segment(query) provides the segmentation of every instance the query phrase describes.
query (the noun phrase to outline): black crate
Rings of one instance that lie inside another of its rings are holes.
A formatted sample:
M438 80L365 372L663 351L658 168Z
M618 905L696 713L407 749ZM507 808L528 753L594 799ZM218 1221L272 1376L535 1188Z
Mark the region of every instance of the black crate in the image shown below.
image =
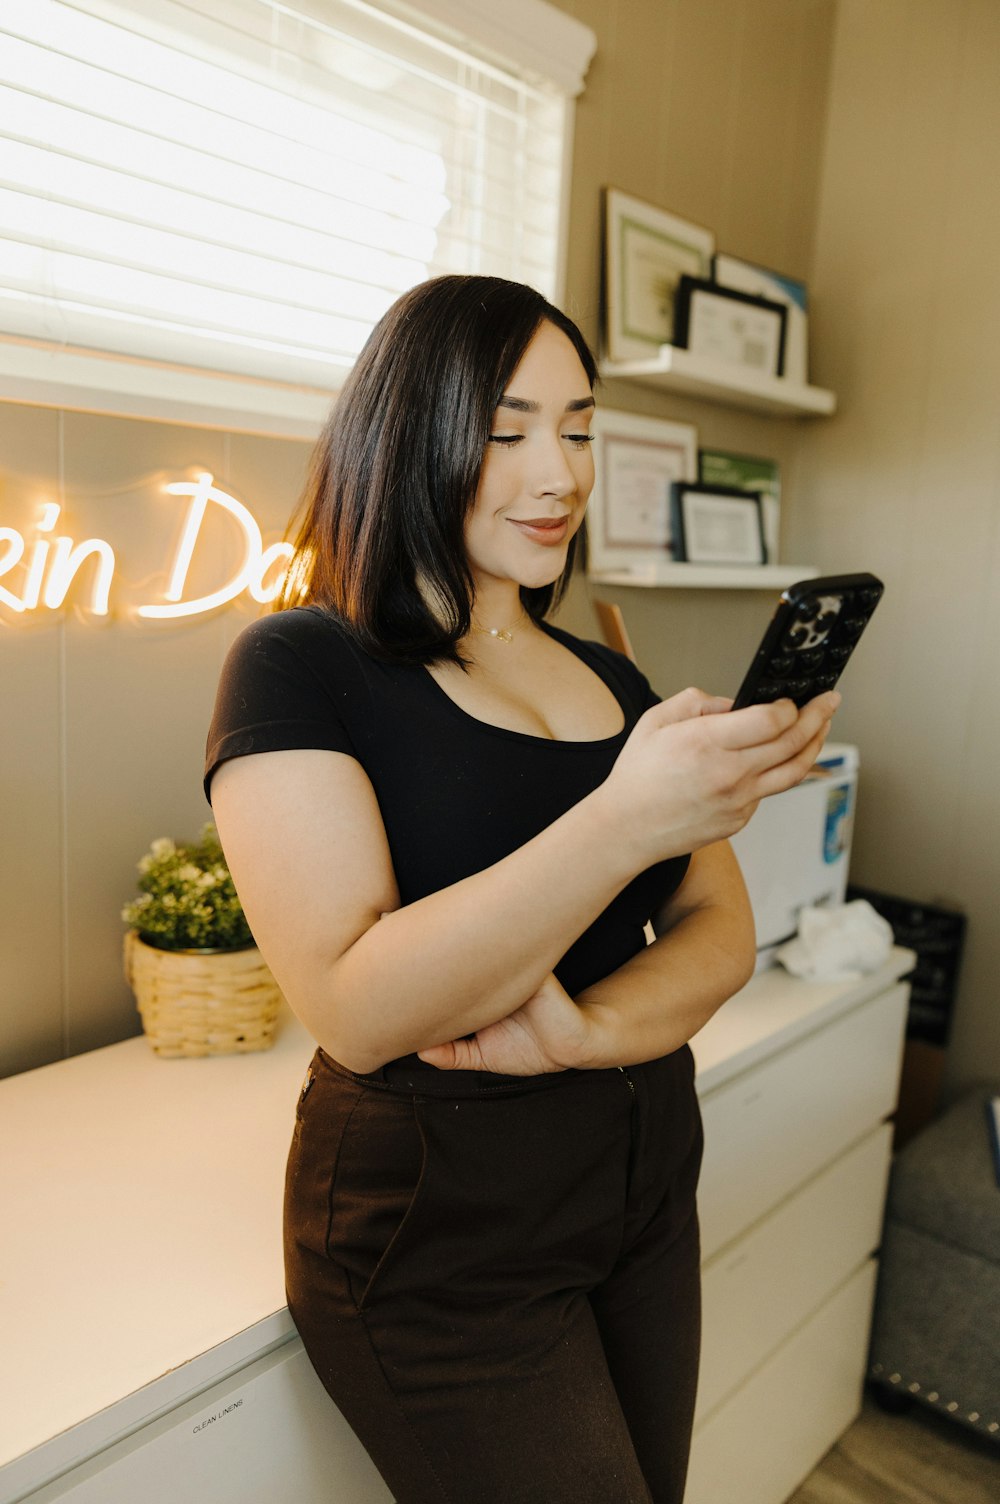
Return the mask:
M915 951L918 962L909 977L911 991L906 1037L942 1046L947 1045L966 928L966 916L957 910L936 906L850 884L846 899L864 899L891 924L896 944Z

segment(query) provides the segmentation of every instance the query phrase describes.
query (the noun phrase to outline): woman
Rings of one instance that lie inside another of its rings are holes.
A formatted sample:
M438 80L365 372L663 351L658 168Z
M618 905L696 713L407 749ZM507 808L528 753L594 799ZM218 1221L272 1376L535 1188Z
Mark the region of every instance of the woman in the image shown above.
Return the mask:
M662 704L627 660L545 623L568 578L594 472L589 436L595 363L576 326L529 288L488 277L440 277L402 296L373 332L318 444L294 579L302 604L251 624L237 639L223 673L205 772L223 844L253 931L290 1003L319 1043L299 1103L286 1185L286 1263L289 1306L314 1366L401 1504L681 1504L696 1384L699 1323L697 1219L693 1202L702 1142L688 1040L751 973L755 946L746 895L726 838L746 822L760 798L796 784L815 760L839 697L827 694L800 712L788 701L722 715L731 703L690 689Z

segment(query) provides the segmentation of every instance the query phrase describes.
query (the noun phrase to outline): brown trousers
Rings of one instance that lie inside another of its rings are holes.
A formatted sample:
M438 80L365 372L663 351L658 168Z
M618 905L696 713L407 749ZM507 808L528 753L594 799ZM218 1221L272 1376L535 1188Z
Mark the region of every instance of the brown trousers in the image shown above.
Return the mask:
M469 1073L433 1073L416 1093L405 1082L354 1076L318 1050L299 1107L288 1167L285 1224L289 1308L316 1371L400 1504L682 1504L694 1404L700 1331L699 1254L695 1193L702 1143L691 1052L686 1048L649 1064L515 1081Z

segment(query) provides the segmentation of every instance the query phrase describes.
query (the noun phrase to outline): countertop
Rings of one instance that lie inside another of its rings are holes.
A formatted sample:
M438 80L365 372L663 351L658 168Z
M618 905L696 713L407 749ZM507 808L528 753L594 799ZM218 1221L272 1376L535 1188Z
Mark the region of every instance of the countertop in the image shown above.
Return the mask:
M196 1059L158 1059L142 1036L0 1081L0 1124L5 1150L0 1171L4 1228L0 1241L0 1320L5 1355L0 1393L0 1501L17 1497L169 1408L180 1394L190 1394L287 1339L293 1332L284 1297L280 1219L284 1166L299 1088L314 1047L304 1027L286 1009L270 1051ZM781 1047L874 995L913 967L913 953L896 948L884 967L857 983L802 983L776 967L759 974L717 1014L693 1041L701 1096Z

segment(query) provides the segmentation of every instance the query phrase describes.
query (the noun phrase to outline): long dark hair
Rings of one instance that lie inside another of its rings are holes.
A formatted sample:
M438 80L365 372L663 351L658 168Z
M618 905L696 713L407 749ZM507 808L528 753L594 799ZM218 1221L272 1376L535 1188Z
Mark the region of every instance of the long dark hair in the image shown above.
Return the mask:
M597 377L595 360L576 325L531 287L499 278L480 276L443 276L420 284L398 299L375 327L350 374L314 450L292 562L278 608L311 602L331 608L369 652L398 661L419 664L448 659L462 663L456 644L470 631L474 585L464 549L464 522L476 495L485 449L498 403L539 324L548 320L572 340L592 388ZM573 538L562 576L550 586L520 589L525 610L538 621L559 602L567 586L577 547ZM431 610L420 587L435 603Z

